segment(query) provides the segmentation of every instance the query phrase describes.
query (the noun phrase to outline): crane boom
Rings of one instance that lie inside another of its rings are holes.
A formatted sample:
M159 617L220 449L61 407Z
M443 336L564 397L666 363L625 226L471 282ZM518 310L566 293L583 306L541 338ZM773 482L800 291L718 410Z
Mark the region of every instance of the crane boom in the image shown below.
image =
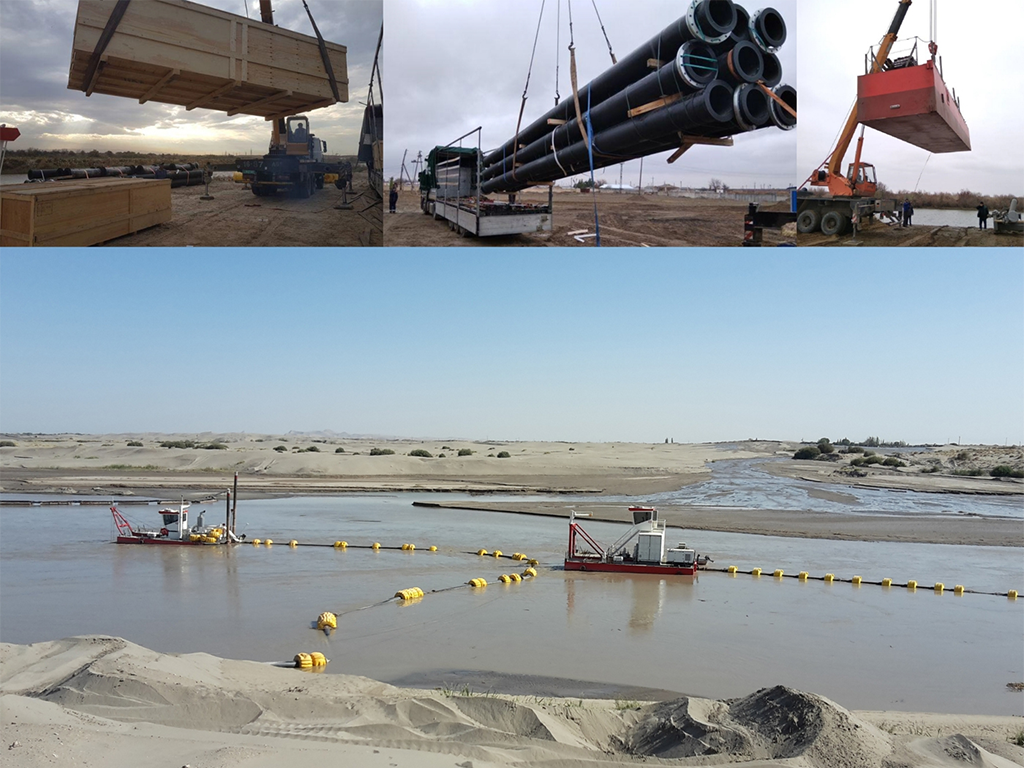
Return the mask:
M871 67L871 73L878 73L887 59L893 45L897 39L898 34L908 10L913 0L899 0L899 6L888 31L882 41ZM835 149L830 157L828 165L828 171L831 176L841 175L841 166L859 122L857 104L855 103L841 133Z
M260 5L261 19L264 23L273 24L273 19L272 0L260 0Z

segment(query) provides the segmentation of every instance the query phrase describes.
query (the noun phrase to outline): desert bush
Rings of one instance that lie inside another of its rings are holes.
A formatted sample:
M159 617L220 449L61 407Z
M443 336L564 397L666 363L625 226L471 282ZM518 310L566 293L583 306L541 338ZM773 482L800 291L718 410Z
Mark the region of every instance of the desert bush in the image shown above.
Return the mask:
M195 441L189 440L170 440L168 441L162 441L159 446L166 448L172 448L187 449L196 447Z
M345 449L342 447L340 447L335 450L336 455L337 454L341 454L345 453Z
M866 459L862 458L863 457L859 457L851 460L850 465L854 467L863 467L866 463Z
M807 446L802 448L801 448L795 452L793 458L796 459L814 459L822 453L817 446Z
M938 473L942 471L941 465L935 464L921 469L921 473L931 474L932 473Z
M502 459L506 458L510 458L510 453L507 451L502 451L497 454L497 458Z
M978 477L983 475L985 473L979 468L972 468L968 469L956 469L951 473L956 476Z
M904 467L907 465L895 457L887 457L882 461L883 466L894 467Z
M882 463L883 460L882 457L876 455L872 455L864 458L864 465L868 465L868 466Z
M384 449L380 449L375 447L370 449L369 455L373 456L386 455L394 455L394 450L386 448Z
M1020 478L1024 478L1024 470L1015 469L1008 465L998 465L989 471L990 476L997 478L1005 477Z
M431 453L423 449L415 449L407 455L415 457L431 458L433 457Z
M282 445L277 445L273 450L280 453L286 452L288 450L286 446Z
M313 445L304 449L304 452L320 452L319 446Z
M825 454L831 454L835 452L835 447L831 443L827 442L823 443L819 442L817 446L820 453Z
M143 447L143 443L140 441L136 441L132 440L134 441L128 441L127 444L128 447Z
M200 449L207 450L228 450L228 445L218 442L211 442L198 445L196 447Z
M0 447L16 447L16 443L14 441L6 440L2 440L4 441L0 441Z
M960 451L953 457L957 461L965 461L969 460L970 456L969 451Z
M847 453L856 454L861 454L865 453L865 449L860 446L852 445L847 448Z
M464 449L459 449L458 454L459 457L463 457L472 455L475 452L471 449L467 448L462 448Z
M440 453L438 457L439 458L446 458L446 454L442 453Z
M866 457L871 457L876 455L877 454L873 451L868 450L864 450L863 455Z

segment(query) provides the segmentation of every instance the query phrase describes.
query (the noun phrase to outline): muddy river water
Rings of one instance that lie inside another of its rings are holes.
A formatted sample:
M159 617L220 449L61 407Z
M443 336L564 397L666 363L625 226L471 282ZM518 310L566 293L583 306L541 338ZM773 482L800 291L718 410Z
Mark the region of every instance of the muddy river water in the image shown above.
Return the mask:
M824 695L849 708L1022 715L1024 697L1007 689L1007 683L1024 681L1024 600L978 594L952 595L953 584L990 592L1024 588L1024 559L1020 548L828 541L671 530L721 565L862 576L866 579L916 580L929 588L905 589L706 572L693 579L568 573L560 569L566 538L565 520L411 506L414 500L442 501L438 493L247 500L239 505L240 528L251 538L273 538L273 547L150 547L115 545L110 513L102 506L6 506L0 510L0 642L27 643L89 633L116 635L162 652L206 652L232 658L268 661L289 659L298 651L322 650L332 661L327 670L425 687L454 686L572 696L638 697L650 689L716 697L740 696L779 683ZM928 494L935 508L1015 515L1017 502ZM765 503L766 495L748 499L741 479L727 472L701 491L717 505ZM504 586L496 577L523 569L518 563L475 555L479 548L525 553L541 562L537 578ZM414 551L288 547L289 538L303 543L416 544ZM832 489L889 509L904 493ZM329 638L309 626L324 609L339 613L339 629ZM428 593L415 603L373 605L413 585ZM128 518L155 525L156 506L124 506ZM586 527L599 541L617 538L622 526L594 522ZM773 477L769 495L800 493L799 482ZM487 578L488 587L437 592L476 577ZM815 499L816 509L838 504L837 514L849 513L851 504ZM207 507L207 523L221 516L221 505ZM930 588L938 580L948 585L943 595Z

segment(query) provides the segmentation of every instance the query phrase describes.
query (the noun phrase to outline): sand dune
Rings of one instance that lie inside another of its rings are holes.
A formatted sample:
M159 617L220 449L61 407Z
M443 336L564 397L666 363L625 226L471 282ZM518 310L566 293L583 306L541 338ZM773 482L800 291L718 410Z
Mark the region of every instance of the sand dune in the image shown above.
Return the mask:
M87 636L25 646L0 644L0 687L5 764L18 767L60 764L104 765L113 768L158 764L172 766L262 768L272 766L445 766L463 768L538 766L565 768L635 764L815 768L1004 768L1024 764L1024 749L1008 742L1024 725L1019 718L851 712L822 697L781 687L767 688L735 701L715 701L690 697L659 703L457 694L453 692L402 689L359 677L307 673L254 662L224 660L205 654L170 655L157 653L115 637Z

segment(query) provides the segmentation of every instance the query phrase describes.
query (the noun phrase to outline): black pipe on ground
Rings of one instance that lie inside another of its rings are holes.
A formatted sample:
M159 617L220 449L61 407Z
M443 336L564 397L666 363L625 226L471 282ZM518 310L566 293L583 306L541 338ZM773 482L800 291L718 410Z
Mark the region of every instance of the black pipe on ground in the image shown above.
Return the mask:
M688 41L693 39L714 43L726 40L736 23L736 11L732 0L700 0L684 18L680 18L646 43L633 51L579 90L580 106L589 104L591 109L647 74L649 59L662 60ZM484 157L485 166L513 157L516 140L521 145L528 145L552 131L548 120L567 120L575 118L575 105L573 99L566 99L510 139L500 148Z
M57 169L30 169L27 174L28 180L40 180L69 175L71 174L72 169L68 168L59 168Z

